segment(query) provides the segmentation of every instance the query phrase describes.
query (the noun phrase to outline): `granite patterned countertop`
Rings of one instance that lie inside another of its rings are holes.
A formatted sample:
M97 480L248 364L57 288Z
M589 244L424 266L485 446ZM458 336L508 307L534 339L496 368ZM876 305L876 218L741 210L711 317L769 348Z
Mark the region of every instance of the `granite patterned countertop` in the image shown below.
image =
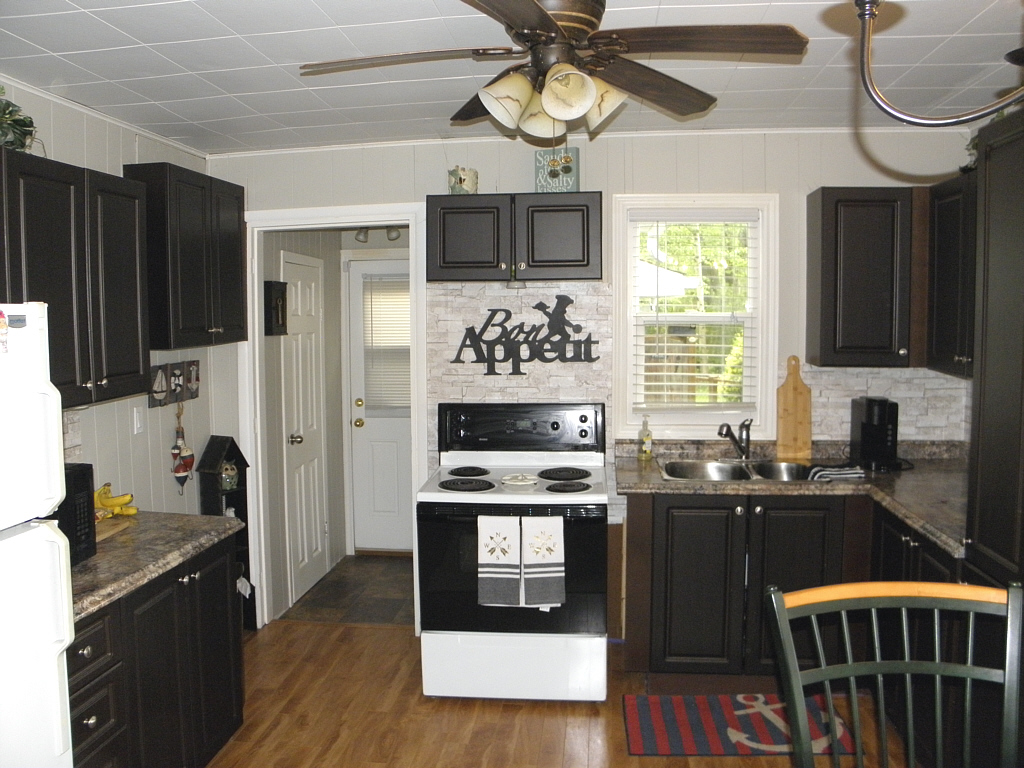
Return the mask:
M75 622L115 601L177 565L205 550L244 527L243 522L236 518L141 511L129 519L127 528L98 543L96 555L72 567L73 611Z
M824 482L810 481L785 482L748 480L729 482L713 482L690 480L667 480L662 477L657 460L642 462L632 457L619 457L616 461L616 490L618 494L651 493L726 495L868 495L957 559L964 556L963 538L966 528L967 492L967 461L963 459L914 459L915 469L891 473L869 473L862 479Z

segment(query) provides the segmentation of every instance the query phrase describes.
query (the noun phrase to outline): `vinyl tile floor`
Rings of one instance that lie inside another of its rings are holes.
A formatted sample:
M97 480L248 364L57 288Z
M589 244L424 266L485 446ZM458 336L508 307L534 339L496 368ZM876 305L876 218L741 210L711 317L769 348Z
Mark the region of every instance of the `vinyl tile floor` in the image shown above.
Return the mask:
M288 620L322 622L326 623L412 626L414 622L412 557L401 556L358 555L345 556L333 569L294 604L281 618Z

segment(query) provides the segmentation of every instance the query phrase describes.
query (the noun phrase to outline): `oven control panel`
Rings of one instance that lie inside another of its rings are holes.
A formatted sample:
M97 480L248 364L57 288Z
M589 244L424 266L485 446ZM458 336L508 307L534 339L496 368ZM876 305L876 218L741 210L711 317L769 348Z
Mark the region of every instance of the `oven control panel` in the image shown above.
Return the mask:
M447 451L604 451L604 403L588 404L548 404L518 403L510 404L476 403L466 404L442 403L438 405L439 421L439 450Z

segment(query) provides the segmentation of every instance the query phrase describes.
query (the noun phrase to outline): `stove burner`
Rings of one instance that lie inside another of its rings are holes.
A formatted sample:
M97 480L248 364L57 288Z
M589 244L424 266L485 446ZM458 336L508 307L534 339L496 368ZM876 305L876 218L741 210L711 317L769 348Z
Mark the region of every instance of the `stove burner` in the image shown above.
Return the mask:
M505 476L501 478L502 485L507 485L530 486L537 484L539 476L525 473L513 473Z
M573 481L567 481L563 482L556 482L547 486L546 491L558 493L578 493L590 490L591 485L583 482Z
M473 466L462 466L450 469L448 472L450 476L463 478L484 476L489 474L488 470L481 467Z
M572 467L559 467L557 468L545 469L538 472L538 476L543 479L555 481L575 481L582 480L591 476L591 472L584 469Z
M443 490L459 492L481 492L490 490L494 488L494 484L488 481L474 478L457 478L453 479L443 480L438 483L438 487Z

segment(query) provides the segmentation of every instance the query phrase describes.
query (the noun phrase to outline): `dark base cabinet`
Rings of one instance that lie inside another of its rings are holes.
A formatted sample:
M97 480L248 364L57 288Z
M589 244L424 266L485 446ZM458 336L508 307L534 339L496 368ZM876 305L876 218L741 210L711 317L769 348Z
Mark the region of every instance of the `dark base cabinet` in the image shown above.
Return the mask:
M131 725L139 764L147 768L197 767L206 765L242 723L241 628L235 583L236 577L234 542L229 538L141 587L123 600L126 644L132 649L131 667L132 703Z
M654 499L651 559L650 668L651 672L769 675L775 672L774 655L762 605L764 589L772 583L787 591L842 581L845 497L838 496L683 496L657 495Z

